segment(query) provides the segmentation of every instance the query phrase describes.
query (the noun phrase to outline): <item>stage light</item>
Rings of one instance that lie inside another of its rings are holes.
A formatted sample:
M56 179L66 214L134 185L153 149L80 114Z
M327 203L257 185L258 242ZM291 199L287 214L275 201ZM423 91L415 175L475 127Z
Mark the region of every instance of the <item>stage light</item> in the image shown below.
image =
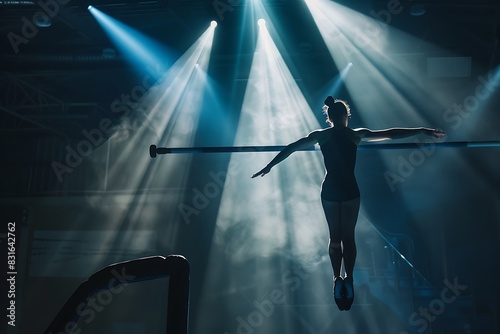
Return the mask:
M39 15L35 18L35 16L34 15L33 22L37 27L44 28L50 27L52 24L52 22L49 16L45 15Z
M166 70L172 61L173 55L164 45L159 43L147 36L94 7L89 5L89 10L93 17L97 21L113 43L117 50L121 51L123 58L130 62L141 76L149 69L155 69L159 74L153 79L158 79Z
M265 26L265 22L266 23L264 19L259 19L258 21L258 25L261 27Z
M410 14L413 16L421 16L425 14L426 12L426 8L424 4L412 4L410 8Z
M87 9L90 10L93 8L92 4L91 6L90 4Z
M218 26L217 25L218 23L214 20L212 21L211 22L210 26L214 28Z

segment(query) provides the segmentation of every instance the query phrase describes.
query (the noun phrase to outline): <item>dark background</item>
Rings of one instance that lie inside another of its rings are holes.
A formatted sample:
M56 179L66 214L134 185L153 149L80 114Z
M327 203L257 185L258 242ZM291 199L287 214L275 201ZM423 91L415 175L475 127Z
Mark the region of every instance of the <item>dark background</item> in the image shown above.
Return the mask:
M123 132L121 117L110 110L113 101L139 84L141 79L103 32L88 11L89 1L71 0L59 6L48 27L40 27L16 49L12 44L12 33L22 36L26 17L31 23L34 14L41 10L40 5L0 1L0 202L5 206L25 213L19 244L18 326L13 333L41 333L77 286L100 267L118 261L150 255L184 254L190 262L192 271L190 328L192 333L233 333L245 331L238 319L249 320L256 309L253 300L265 301L273 287L285 292L287 302L275 306L273 313L252 329L254 333L385 333L415 332L422 328L408 320L413 312L433 304L440 314L426 325L424 333L498 333L500 329L499 248L500 224L500 148L436 149L427 162L392 192L383 173L399 169L401 156L409 160L412 150L387 153L384 160L378 151L360 151L357 170L363 197L363 217L360 221L358 267L360 280L357 302L350 313L338 313L326 289L319 291L314 282L330 279L328 260L312 264L306 279L297 274L302 268L281 249L269 256L232 265L223 249L211 243L219 233L215 224L221 197L217 196L187 225L179 213L179 203L191 203L194 188L202 189L210 180L209 171L228 171L229 154L194 155L184 184L180 185L174 173L131 188L126 175L133 172L136 159L146 159L148 146L134 148L123 174L108 181L106 161L112 164L121 144L108 146L109 132L92 155L59 182L51 163L64 160L67 146L75 147L84 138L81 131L99 128L99 122L106 117ZM214 1L169 0L144 2L96 0L93 5L169 48L173 60L187 50L213 19L218 21L209 72L217 90L219 104L204 105L203 126L197 129L194 146L232 146L255 45L255 23L244 25L246 1L222 2L231 8L219 16ZM424 86L437 92L447 92L448 107L424 103L423 117L439 120L446 109L475 93L480 76L486 78L500 66L500 2L492 0L428 1L402 1L403 13L393 16L389 25L435 46L405 45L396 57L410 69L426 72ZM337 69L303 1L293 0L266 0L266 8L277 19L275 26L288 52L282 56L296 66L290 68L310 106L316 111L321 105L316 93L342 69ZM499 141L499 92L494 93L457 132L450 123L435 124L448 132L447 141ZM103 316L121 324L145 322L154 311L154 294L136 300L133 293L109 307L118 307ZM470 74L458 77L434 77L427 66L426 59L444 56L471 58ZM92 243L93 232L124 233L139 230L155 231L140 246L133 246L129 236L102 247ZM456 301L439 310L442 289L455 279L467 287ZM355 0L342 2L365 15L387 9L388 1ZM379 124L368 124L355 114L351 120L353 127L371 127ZM415 16L410 13L416 4L425 4L425 15ZM225 231L224 239L246 231ZM340 95L350 100L349 90L342 86ZM129 118L140 123L141 114L130 113ZM299 282L297 289L282 274ZM182 156L170 157L182 167ZM215 268L209 254L219 259ZM12 218L2 215L2 225ZM324 125L320 110L316 117ZM352 100L353 110L360 101ZM412 267L398 253L405 255Z

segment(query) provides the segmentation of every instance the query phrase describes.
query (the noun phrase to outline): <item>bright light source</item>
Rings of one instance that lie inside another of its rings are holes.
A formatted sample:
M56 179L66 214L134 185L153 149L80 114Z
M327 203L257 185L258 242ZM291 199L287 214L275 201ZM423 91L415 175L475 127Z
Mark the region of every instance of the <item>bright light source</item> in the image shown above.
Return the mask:
M91 6L90 4L87 9L90 10L93 8L92 4Z
M265 26L265 20L263 19L259 19L258 21L258 25L262 27L263 26Z
M217 26L217 22L214 20L210 22L212 23L210 24L212 28L213 26L215 28Z

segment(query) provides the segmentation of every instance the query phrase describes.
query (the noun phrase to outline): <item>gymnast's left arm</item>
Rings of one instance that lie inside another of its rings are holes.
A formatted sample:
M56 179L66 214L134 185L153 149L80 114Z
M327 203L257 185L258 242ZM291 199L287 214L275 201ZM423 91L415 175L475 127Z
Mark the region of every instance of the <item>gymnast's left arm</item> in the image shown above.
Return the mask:
M364 141L381 141L386 140L399 139L420 134L423 134L437 138L441 138L447 134L442 130L430 128L421 127L419 128L393 128L381 130L372 130L363 128L354 130L357 135Z

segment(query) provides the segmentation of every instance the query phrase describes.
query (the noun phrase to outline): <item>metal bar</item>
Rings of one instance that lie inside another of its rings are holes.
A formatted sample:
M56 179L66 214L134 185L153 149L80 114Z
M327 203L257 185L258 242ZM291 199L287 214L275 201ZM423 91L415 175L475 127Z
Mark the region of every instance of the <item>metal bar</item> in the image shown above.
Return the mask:
M150 156L153 158L160 154L165 154L188 153L194 154L201 153L226 153L249 152L267 152L280 151L287 146L242 146L200 147L179 147L175 148L163 147L158 147L155 145L150 145ZM473 142L461 141L456 142L428 143L403 143L369 144L358 145L358 150L377 150L400 149L416 149L428 147L443 148L470 148L493 147L500 147L500 141L477 141ZM311 147L299 150L302 151L310 151L319 150L318 146L311 146Z

